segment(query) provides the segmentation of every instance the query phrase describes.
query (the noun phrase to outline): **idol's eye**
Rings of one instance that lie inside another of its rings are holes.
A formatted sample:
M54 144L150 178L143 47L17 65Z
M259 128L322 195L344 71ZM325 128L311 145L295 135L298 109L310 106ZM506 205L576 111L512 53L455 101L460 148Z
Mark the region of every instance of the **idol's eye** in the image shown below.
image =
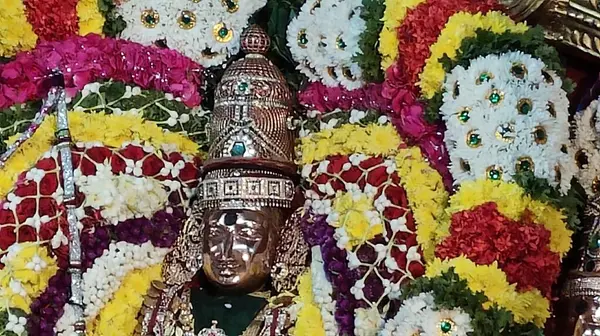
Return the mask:
M178 19L178 21L180 28L187 30L192 29L196 24L196 15L192 12L187 10L183 10L185 11L182 11Z
M157 24L158 24L160 20L160 16L158 12L152 9L147 9L143 11L141 16L141 20L144 26L148 28L155 28Z

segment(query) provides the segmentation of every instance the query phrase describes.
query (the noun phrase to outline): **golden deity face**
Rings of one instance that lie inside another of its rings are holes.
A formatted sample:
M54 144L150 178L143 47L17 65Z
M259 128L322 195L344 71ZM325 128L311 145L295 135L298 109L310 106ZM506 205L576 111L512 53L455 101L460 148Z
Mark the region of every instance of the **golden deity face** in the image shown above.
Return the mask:
M280 209L271 208L241 209L222 210L218 209L208 211L204 216L205 226L204 238L203 266L204 272L209 281L224 289L251 291L258 289L264 285L269 275L276 246L279 239L279 234L278 230L281 226L280 220L284 220Z

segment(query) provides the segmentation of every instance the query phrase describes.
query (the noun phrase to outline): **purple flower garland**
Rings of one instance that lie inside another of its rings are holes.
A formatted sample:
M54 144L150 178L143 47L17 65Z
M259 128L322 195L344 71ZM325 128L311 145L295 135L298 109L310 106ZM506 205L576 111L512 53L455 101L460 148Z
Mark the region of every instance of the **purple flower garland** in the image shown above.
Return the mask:
M55 335L54 328L57 322L64 313L64 308L68 301L70 296L70 291L71 279L66 270L59 270L49 281L47 288L39 297L35 299L31 305L31 312L27 320L26 328L28 335L43 336L51 336Z
M142 244L150 240L155 247L168 248L174 244L186 218L184 210L178 207L168 210L159 210L150 220L145 218L131 219L120 223L116 226L103 226L95 227L93 231L84 232L81 238L83 258L82 264L84 271L92 266L94 261L108 249L111 242L116 235L116 241L124 241L134 244ZM46 289L31 305L31 312L28 318L27 329L29 335L44 336L53 336L55 325L63 314L70 295L70 277L66 270L60 269L50 280Z
M354 295L349 291L358 278L358 272L349 269L346 259L346 251L338 248L334 236L334 228L328 225L325 216L315 216L309 210L301 220L301 226L305 239L310 246L320 246L323 259L325 266L325 272L332 285L334 293L333 293L336 304L335 319L338 324L339 334L343 336L350 336L354 335L354 315L355 309L364 305L354 298Z
M201 99L199 88L203 81L203 68L197 63L173 50L141 45L137 43L90 34L84 37L77 36L66 40L40 43L34 50L18 54L15 60L0 66L0 109L33 100L39 100L47 93L46 80L54 69L60 69L64 75L67 92L73 94L80 91L86 84L103 79L111 79L137 85L145 89L152 89L172 94L180 98L189 107L199 106Z

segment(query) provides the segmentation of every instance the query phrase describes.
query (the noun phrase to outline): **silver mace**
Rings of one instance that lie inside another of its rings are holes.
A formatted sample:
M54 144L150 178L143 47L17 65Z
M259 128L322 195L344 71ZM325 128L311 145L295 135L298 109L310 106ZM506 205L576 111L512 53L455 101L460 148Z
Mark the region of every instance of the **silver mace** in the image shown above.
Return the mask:
M61 160L61 170L63 178L63 195L64 203L66 207L70 238L69 243L69 267L68 271L71 277L71 296L69 301L73 308L76 320L74 327L76 335L85 335L86 324L83 316L84 310L82 280L81 244L78 224L79 222L76 215L76 207L74 173L72 161L71 144L71 138L69 128L64 79L63 75L58 71L54 71L50 79L57 98L56 106L57 110L57 130L55 135Z

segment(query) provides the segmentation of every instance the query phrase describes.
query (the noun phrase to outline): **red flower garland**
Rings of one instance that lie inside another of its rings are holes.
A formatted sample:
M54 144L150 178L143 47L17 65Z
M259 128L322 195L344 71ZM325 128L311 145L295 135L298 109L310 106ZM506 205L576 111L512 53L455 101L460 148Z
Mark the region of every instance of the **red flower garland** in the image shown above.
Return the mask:
M62 40L78 34L78 21L77 6L78 0L61 0L57 1L45 0L23 0L27 15L28 21L32 26L34 31L41 41L53 41Z
M550 298L552 286L560 272L560 256L549 249L550 237L551 233L543 226L533 222L530 215L526 215L521 221L514 221L506 217L499 212L495 203L489 202L467 211L463 211L453 214L450 229L451 235L442 242L436 249L436 256L443 259L457 257L463 255L479 265L489 265L496 261L501 269L505 272L510 283L516 283L519 290L524 291L534 288L539 289L543 295Z
M408 11L402 25L398 28L399 50L399 56L395 64L388 68L386 76L387 85L394 87L407 85L417 92L416 84L428 58L431 56L430 47L435 43L450 17L458 12L483 13L500 8L496 0L480 0L476 1L468 0L429 0Z
M48 241L52 239L60 226L65 234L69 233L64 205L53 197L59 186L59 181L62 177L58 168L60 157L50 157L39 160L34 168L44 171L45 175L39 183L25 179L27 172L21 174L12 193L16 196L23 198L14 211L6 206L6 200L0 202L0 245L0 251L5 251L8 247L17 242L40 241ZM201 162L199 158L195 158L193 162L186 161L180 153L146 153L139 145L129 145L120 149L105 147L98 147L86 148L73 147L73 166L81 171L83 176L96 175L96 165L107 162L111 165L113 173L117 175L126 173L126 160L130 160L134 163L142 161L142 176L149 177L162 181L167 179L180 182L182 187L193 189L198 185ZM80 220L85 227L93 227L102 220L100 213L91 209L85 209L87 217ZM170 172L166 177L160 174L161 169L165 167L165 162L169 162L174 165L183 160L185 164L175 177ZM172 206L178 206L186 201L186 196L180 189L170 192L169 201ZM68 246L64 245L53 251L58 257L60 265L66 264L68 257ZM33 218L36 214L41 217L47 216L49 221L42 223L38 231L30 224L26 223L27 219ZM85 195L77 192L76 198L77 204L81 204L84 200Z

